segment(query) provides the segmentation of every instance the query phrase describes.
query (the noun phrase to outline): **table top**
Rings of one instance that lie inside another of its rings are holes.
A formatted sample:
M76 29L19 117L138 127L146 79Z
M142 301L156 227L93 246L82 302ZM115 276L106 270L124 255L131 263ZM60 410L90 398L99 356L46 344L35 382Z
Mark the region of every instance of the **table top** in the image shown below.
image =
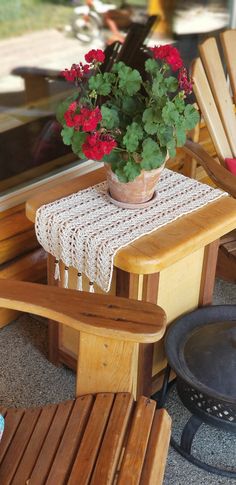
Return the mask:
M236 228L236 200L230 197L223 197L190 214L184 215L177 220L159 229L148 235L144 236L118 251L114 260L114 265L119 268L130 273L143 274L151 274L159 271L173 264L184 257L209 244L232 230ZM102 168L68 181L51 189L46 193L39 194L26 202L26 216L34 223L37 209L41 206L56 200L105 180L105 170Z

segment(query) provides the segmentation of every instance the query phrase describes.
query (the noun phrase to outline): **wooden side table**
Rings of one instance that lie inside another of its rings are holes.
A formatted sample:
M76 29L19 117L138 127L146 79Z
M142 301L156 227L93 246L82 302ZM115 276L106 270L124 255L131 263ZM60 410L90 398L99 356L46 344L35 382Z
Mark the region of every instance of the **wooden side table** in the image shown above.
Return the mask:
M217 200L192 213L188 214L148 235L142 237L118 252L114 260L114 272L111 293L122 296L156 303L165 309L169 323L181 315L202 305L206 305L211 303L214 284L219 241L220 237L236 227L236 201L228 196ZM163 341L154 344L143 344L139 346L137 363L138 367L137 391L137 395L144 394L149 395L157 390L160 381L159 377L166 364ZM105 180L105 173L103 168L67 182L29 200L26 205L26 215L31 221L35 220L36 210L42 205L58 199ZM77 349L79 336L72 331L63 331L56 322L49 322L49 359L55 363L63 363L72 367L76 364L74 358ZM54 258L48 255L48 283L52 285L56 284L53 277L54 269ZM75 287L75 270L71 267L69 277L69 287ZM95 291L102 292L95 287Z

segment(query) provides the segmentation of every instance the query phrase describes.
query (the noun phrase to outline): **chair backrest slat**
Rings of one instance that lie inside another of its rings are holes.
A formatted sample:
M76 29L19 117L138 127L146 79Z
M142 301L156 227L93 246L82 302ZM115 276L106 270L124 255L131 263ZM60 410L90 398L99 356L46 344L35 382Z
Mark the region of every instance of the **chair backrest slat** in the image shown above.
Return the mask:
M235 105L236 103L236 60L235 56L236 50L236 29L231 29L226 31L225 31L220 34L221 43L222 45L228 73L229 74L230 82L234 100Z
M230 146L232 151L233 156L236 156L236 118L231 97L229 91L229 89L220 57L215 38L209 38L200 45L199 47L201 58L208 80L219 114ZM219 155L224 158L230 155L226 152ZM214 119L211 124L213 131L217 129L214 126ZM218 136L217 132L214 136Z
M224 164L224 159L227 157L232 157L232 151L229 144L218 110L211 90L208 81L202 62L200 58L199 58L194 61L192 71L192 76L194 83L194 91L197 101L206 123L209 130L218 155L221 162Z

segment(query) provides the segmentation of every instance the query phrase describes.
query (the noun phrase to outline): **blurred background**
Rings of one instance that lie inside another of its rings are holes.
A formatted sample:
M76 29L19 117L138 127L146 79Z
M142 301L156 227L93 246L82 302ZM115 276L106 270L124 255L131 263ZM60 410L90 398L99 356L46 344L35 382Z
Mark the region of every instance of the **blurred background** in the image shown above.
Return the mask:
M236 27L236 0L136 0L110 0L110 2L99 0L0 0L0 177L0 196L28 182L45 176L53 170L63 167L68 162L53 163L48 166L48 157L44 160L42 168L32 175L32 153L29 149L29 138L33 147L38 146L36 140L40 141L40 164L47 147L50 161L59 155L51 153L55 132L45 130L45 121L55 118L55 110L60 98L65 97L66 83L59 78L59 72L73 63L84 62L84 54L91 48L105 48L115 41L124 42L131 25L145 25L151 15L157 15L157 20L152 31L146 32L145 43L150 46L168 43L172 43L178 47L184 60L186 67L190 67L192 59L197 56L198 44L207 36L213 35L218 36L220 32L229 26Z

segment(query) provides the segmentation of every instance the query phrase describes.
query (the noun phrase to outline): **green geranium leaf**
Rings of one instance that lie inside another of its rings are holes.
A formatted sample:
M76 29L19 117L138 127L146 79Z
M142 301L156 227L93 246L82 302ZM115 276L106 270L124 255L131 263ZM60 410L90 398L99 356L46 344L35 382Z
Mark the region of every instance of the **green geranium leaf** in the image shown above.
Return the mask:
M66 125L66 120L65 122L64 115L65 113L68 109L71 103L72 103L78 98L79 94L78 92L74 94L74 95L67 98L57 106L56 113L56 118L59 123L63 125Z
M125 173L123 168L121 167L117 167L119 168L115 168L115 170L113 170L117 176L120 182L127 183L129 181L128 178Z
M162 110L162 114L164 122L168 125L172 125L178 122L179 116L178 110L177 110L174 102L168 101L166 105Z
M161 112L159 109L153 108L148 108L144 111L143 115L142 120L144 124L144 128L147 133L152 135L156 133L157 133L158 125L158 123L161 119Z
M170 158L174 158L176 154L176 148L175 150L176 144L175 140L172 136L172 138L166 145L166 147L168 151Z
M123 69L118 72L119 78L119 87L125 95L126 94L132 96L138 92L141 86L142 79L141 76L138 71L134 69L134 70L127 66L124 66Z
M112 89L111 83L108 77L104 75L99 73L89 79L89 89L93 91L94 89L98 95L107 96L111 91L111 87Z
M165 79L165 83L167 90L167 91L171 92L175 92L178 88L178 81L175 77L171 76Z
M116 75L114 73L110 72L105 72L103 75L105 81L111 83L111 84L115 82L116 78Z
M122 110L126 113L131 117L135 115L135 114L143 111L144 107L144 105L140 102L136 98L128 96L124 96L122 100Z
M179 113L183 113L185 108L185 104L183 99L178 96L176 97L174 102L177 109Z
M121 61L119 62L115 62L112 67L111 72L113 73L117 73L123 69L125 67L126 67L125 63Z
M164 75L159 72L158 71L153 81L152 90L153 97L157 99L160 98L166 94L168 90L166 85L166 81L163 76Z
M61 134L63 141L63 143L66 145L70 145L72 140L72 137L74 133L74 129L73 127L63 126L65 127L61 130Z
M143 138L143 131L141 127L135 122L132 123L132 124L127 127L126 133L124 137L123 138L123 143L129 152L135 152L138 148L140 140Z
M82 146L85 141L87 135L84 133L77 131L75 131L72 138L72 148L73 152L81 158L86 158L82 151Z
M157 133L157 137L160 143L160 146L165 147L172 139L173 141L173 129L171 126L167 126L164 124L159 124L158 126Z
M190 130L194 128L199 121L200 119L198 111L195 109L193 105L189 104L185 107L184 113L186 130L187 129Z
M183 125L181 126L177 126L176 129L176 133L177 147L181 147L185 144L186 140L186 131L184 126Z
M140 164L135 162L133 159L131 159L127 161L123 169L128 181L132 181L140 174L141 170Z
M143 143L143 147L142 154L141 153L142 160L140 164L143 169L147 170L151 170L160 167L163 163L165 159L166 155L166 151L165 149L161 149L159 145L153 140L151 138L147 138Z
M145 64L145 68L146 72L148 72L153 75L158 71L158 65L157 61L154 61L156 60L149 58L151 59L146 60Z
M102 123L101 121L102 126L106 128L111 129L115 128L119 126L119 117L117 111L114 109L106 107L108 106L102 105L101 109L102 117Z
M122 157L120 153L115 149L113 149L110 153L110 154L104 156L103 159L104 162L111 164L113 172L115 168L122 160Z

